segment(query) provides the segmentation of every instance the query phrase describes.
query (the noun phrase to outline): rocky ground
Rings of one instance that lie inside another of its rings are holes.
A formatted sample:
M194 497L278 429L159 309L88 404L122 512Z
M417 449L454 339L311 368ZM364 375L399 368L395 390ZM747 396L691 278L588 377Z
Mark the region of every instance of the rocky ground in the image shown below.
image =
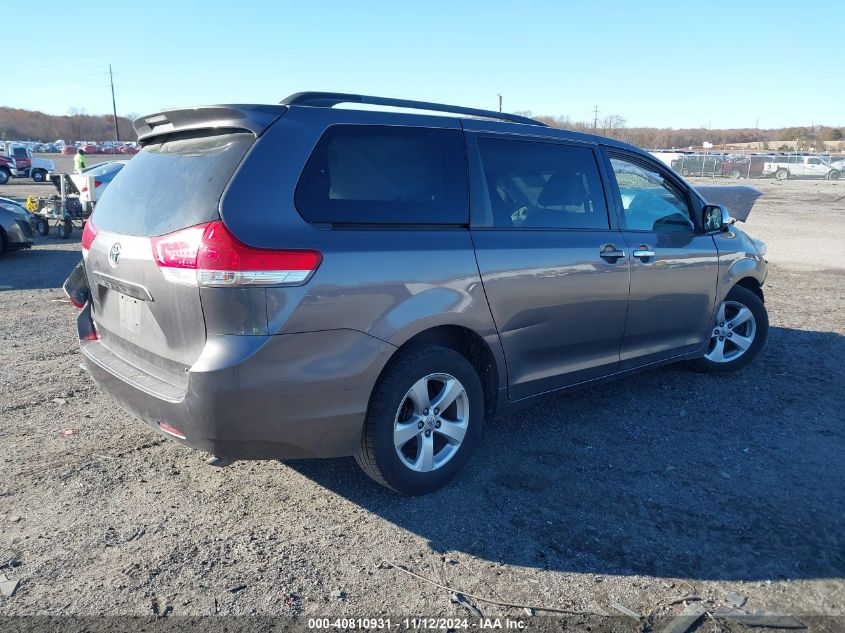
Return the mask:
M0 616L124 614L152 618L222 614L317 616L433 615L477 618L467 606L450 601L450 591L402 571L406 570L469 595L468 601L485 614L529 618L527 611L476 599L614 616L569 616L574 627L640 629L620 608L661 621L682 612L686 604L701 605L712 616L720 607L786 613L818 630L841 630L845 620L845 294L845 182L752 182L765 192L745 228L769 243L770 278L765 290L772 326L768 345L755 363L736 376L704 376L678 365L546 400L488 425L483 443L460 478L437 495L404 499L367 480L352 460L237 463L223 470L206 466L203 455L158 436L116 407L82 372L73 323L75 313L58 288L79 258L78 231L70 241L43 237L33 250L0 257L0 579ZM698 630L741 629L704 615ZM0 196L21 195L24 184L0 186Z

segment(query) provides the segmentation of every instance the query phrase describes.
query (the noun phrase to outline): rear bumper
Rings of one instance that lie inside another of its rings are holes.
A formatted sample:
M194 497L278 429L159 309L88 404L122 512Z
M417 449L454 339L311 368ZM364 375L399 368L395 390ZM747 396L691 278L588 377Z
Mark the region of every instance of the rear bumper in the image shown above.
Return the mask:
M127 411L161 434L161 422L179 430L186 439L165 435L186 445L229 459L283 459L349 456L357 450L371 389L394 347L366 334L351 329L272 336L210 336L201 355L189 372L187 388L181 390L123 362L99 341L80 341L87 369L98 386ZM87 307L79 316L90 320ZM81 323L80 334L84 336L87 324Z

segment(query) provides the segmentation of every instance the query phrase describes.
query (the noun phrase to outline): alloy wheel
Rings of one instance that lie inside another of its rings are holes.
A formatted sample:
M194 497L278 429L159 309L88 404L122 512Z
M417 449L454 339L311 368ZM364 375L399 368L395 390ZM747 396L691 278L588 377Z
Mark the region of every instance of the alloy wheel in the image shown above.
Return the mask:
M418 472L429 472L440 468L452 459L458 451L466 433L469 419L469 400L466 390L459 380L450 374L436 373L421 378L408 390L401 402L395 417L393 435L395 450L404 466Z
M751 310L744 305L735 301L726 301L721 304L718 312L716 322L712 331L710 343L705 358L715 363L727 363L737 359L747 352L753 343L757 328L755 318Z

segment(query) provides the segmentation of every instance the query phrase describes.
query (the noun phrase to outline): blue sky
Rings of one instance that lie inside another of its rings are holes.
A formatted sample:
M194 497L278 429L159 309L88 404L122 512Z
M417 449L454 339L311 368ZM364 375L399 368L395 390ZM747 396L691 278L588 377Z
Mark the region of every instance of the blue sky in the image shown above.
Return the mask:
M276 102L294 91L327 90L394 96L496 109L498 92L503 94L505 110L569 116L574 120L591 120L594 105L601 116L619 113L633 126L702 127L772 127L819 124L845 125L845 0L744 0L699 2L592 1L483 2L471 0L383 2L216 0L196 1L120 0L101 2L47 0L38 4L4 1L3 32L26 38L25 53L7 37L7 56L0 78L0 104L63 114L76 107L91 113L111 112L107 64L114 66L118 112L145 114L167 107L211 103Z

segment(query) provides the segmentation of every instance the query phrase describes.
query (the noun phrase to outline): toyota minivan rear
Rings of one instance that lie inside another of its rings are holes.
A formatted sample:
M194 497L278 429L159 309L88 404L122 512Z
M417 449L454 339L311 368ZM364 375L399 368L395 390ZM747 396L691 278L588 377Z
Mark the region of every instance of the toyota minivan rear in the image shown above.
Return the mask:
M157 430L197 448L228 458L335 456L349 453L357 443L365 397L326 411L307 404L313 395L306 386L319 378L297 379L298 363L305 365L328 350L342 350L356 343L363 359L379 359L388 345L371 337L340 332L319 335L269 336L267 288L273 288L277 302L288 288L297 293L319 266L323 255L314 249L252 247L245 244L222 219L221 199L239 173L248 181L258 172L267 173L267 165L249 156L266 129L286 112L283 106L248 107L220 107L168 112L141 121L144 148L115 178L83 230L81 270L68 281L70 296L84 308L77 319L83 355L91 375L119 404ZM231 199L232 217L252 214L251 204L235 193ZM278 376L272 372L283 358L290 370ZM338 391L352 393L355 389L341 386ZM287 397L285 384L295 391Z

